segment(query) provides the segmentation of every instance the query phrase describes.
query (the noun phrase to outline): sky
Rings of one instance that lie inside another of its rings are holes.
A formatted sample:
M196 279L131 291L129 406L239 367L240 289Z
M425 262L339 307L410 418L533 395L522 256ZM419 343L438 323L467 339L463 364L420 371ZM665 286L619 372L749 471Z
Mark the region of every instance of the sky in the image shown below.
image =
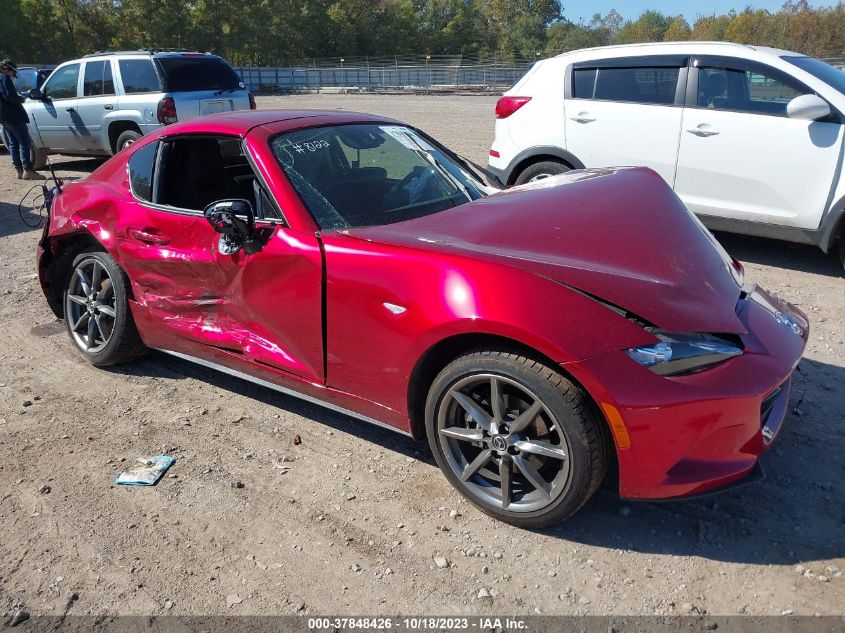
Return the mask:
M748 4L757 9L766 9L770 11L776 11L784 4L784 0L561 0L565 17L574 22L581 20L588 22L595 13L605 14L615 8L625 19L636 19L644 10L653 9L669 15L683 14L691 25L699 14L722 14L734 9L741 12ZM811 1L810 5L815 7L832 6L836 2L825 2Z

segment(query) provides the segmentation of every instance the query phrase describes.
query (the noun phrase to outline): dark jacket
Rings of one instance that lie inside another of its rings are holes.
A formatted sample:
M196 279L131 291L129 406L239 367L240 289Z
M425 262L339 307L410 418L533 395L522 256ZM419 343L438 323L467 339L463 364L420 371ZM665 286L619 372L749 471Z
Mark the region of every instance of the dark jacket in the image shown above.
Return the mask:
M15 124L28 123L29 121L27 114L23 106L24 98L20 97L12 80L9 76L3 75L0 84L0 124Z

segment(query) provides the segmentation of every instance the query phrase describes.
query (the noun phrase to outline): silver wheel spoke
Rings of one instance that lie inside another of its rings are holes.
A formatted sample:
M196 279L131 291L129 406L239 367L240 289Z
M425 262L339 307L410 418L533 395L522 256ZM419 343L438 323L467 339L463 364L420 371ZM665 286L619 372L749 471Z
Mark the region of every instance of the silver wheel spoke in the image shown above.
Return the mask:
M493 376L490 381L491 397L490 395L491 408L493 416L493 420L497 425L501 423L503 418L503 403L501 391L501 382L497 377Z
M509 431L511 434L523 432L535 419L544 407L538 398L526 411L522 413L514 420L509 424Z
M441 434L461 441L469 441L467 442L482 441L484 438L484 434L482 430L478 429L469 429L461 427L450 427L439 430Z
M94 347L95 339L95 331L97 326L94 319L88 318L87 334L87 338L86 345L89 350Z
M470 415L471 419L479 425L484 430L490 432L492 425L492 419L490 415L485 412L477 402L470 397L458 391L449 392L459 405Z
M479 454L474 460L465 467L461 476L461 481L466 481L478 472L489 461L492 454L491 450L487 449L479 453Z
M543 441L535 440L522 440L517 442L513 445L518 449L522 451L542 456L563 460L567 459L567 455L563 448Z
M92 291L91 286L84 274L81 268L77 268L76 273L81 285L82 289L86 296L90 296Z
M91 290L95 295L99 293L101 289L101 275L102 269L98 262L94 262L93 266L92 275Z
M98 331L104 344L106 342L107 338L102 328L102 324L101 324L99 315L94 315L94 323L95 321L97 331Z
M99 312L113 319L115 318L115 312L113 308L109 306L105 305L99 305L98 308Z
M74 332L78 332L81 326L86 324L90 318L90 314L88 312L84 312L79 318L76 323L72 325L71 330Z
M517 455L512 459L517 467L531 484L533 486L549 500L551 497L551 490L550 486L542 477L539 473L522 455Z
M84 307L87 307L87 298L77 295L68 294L67 297L69 300L75 303Z
M512 473L511 460L506 458L502 458L499 471L501 482L501 492L502 508L507 509L511 503L512 497Z

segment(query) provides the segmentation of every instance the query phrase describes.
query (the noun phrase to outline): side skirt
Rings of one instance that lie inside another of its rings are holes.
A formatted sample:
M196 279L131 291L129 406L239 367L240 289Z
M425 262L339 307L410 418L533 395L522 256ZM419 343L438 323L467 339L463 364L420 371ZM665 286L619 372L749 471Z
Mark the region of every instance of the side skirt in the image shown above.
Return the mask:
M332 410L397 433L407 437L413 437L410 433L370 417L314 397L276 384L271 382L234 369L209 361L178 352L157 348L152 348L160 352L212 369L273 390Z

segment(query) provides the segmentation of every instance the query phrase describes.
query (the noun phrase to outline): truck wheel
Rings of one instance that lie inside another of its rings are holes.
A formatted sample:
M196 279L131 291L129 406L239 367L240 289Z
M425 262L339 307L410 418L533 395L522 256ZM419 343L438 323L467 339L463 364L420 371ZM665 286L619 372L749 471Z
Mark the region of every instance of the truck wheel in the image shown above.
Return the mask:
M43 170L46 166L49 152L43 148L37 148L33 145L30 152L30 161L33 170Z
M115 153L119 152L132 144L142 137L138 131L132 130L126 130L118 136L115 149Z

